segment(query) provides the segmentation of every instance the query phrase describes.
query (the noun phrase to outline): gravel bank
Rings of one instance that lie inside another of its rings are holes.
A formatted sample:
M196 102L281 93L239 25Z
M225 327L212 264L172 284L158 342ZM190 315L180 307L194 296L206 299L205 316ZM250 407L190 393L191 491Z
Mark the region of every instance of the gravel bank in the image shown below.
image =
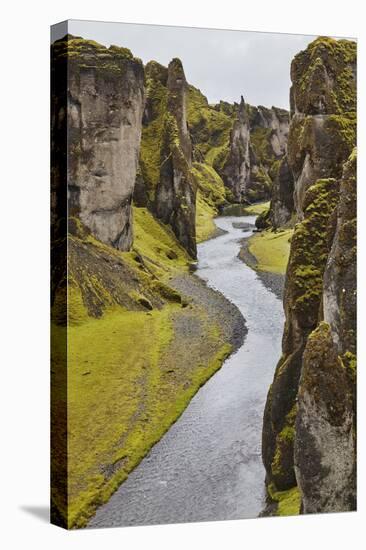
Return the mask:
M220 327L223 333L225 340L231 344L234 352L243 344L247 331L245 320L237 307L219 292L214 290L209 287L200 279L196 275L182 274L170 280L169 284L178 291L188 297L191 301L204 308L208 313L213 322L217 323Z

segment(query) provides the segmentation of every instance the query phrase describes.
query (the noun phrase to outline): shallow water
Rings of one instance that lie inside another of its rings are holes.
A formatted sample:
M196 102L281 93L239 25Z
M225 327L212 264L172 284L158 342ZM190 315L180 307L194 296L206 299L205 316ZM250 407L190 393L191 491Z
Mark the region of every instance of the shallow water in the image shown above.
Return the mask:
M215 220L218 227L227 231L225 234L198 245L198 268L196 274L234 303L245 317L248 331L244 344L198 392L180 418L154 447L105 505L101 506L90 522L89 527L100 527L198 521L208 521L256 517L264 506L264 469L261 459L261 441L262 419L266 396L280 352L284 316L281 302L275 295L265 288L255 272L236 258L240 247L239 240L250 234L234 228L231 223L241 221L254 223L255 216L221 217Z

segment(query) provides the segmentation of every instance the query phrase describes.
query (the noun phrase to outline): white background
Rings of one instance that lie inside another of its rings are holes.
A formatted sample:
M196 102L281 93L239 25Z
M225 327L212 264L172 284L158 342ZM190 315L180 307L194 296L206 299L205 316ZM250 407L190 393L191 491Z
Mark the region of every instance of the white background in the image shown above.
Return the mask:
M105 548L148 549L225 548L317 549L324 548L339 549L364 547L365 521L365 399L365 348L362 331L365 319L360 306L359 429L359 512L355 514L252 520L171 526L66 532L47 523L49 464L49 324L48 320L49 282L49 25L68 18L104 20L315 34L357 36L359 43L359 242L365 241L365 214L365 22L361 1L290 0L286 1L180 0L166 2L155 0L122 1L94 0L2 2L0 130L2 159L0 167L1 280L0 293L1 346L0 388L1 423L0 442L1 475L0 494L1 517L0 541L4 549L21 548L53 549L66 548ZM365 272L361 268L359 278L359 304L365 304ZM359 267L364 265L364 246L360 246Z

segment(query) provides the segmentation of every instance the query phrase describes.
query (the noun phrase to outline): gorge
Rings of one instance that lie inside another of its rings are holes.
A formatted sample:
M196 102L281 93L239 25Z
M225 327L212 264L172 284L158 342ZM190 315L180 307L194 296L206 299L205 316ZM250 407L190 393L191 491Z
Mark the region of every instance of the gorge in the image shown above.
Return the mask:
M144 65L130 50L68 35L52 44L52 155L51 208L53 253L52 292L52 319L55 338L52 362L52 430L57 434L52 459L52 512L54 520L68 528L204 520L354 510L356 505L356 426L355 421L356 329L356 44L351 41L319 37L293 59L291 70L290 112L274 107L252 106L245 102L209 104L203 93L187 81L181 60L174 57L166 68L154 60ZM65 403L61 340L68 338L67 427L58 412ZM60 480L61 464L68 463L67 487ZM67 437L67 450L58 440Z

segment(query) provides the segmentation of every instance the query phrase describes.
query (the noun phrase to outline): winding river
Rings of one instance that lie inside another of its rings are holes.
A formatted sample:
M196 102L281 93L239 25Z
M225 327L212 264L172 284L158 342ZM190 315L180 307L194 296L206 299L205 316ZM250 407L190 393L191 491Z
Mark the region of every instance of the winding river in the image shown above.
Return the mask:
M216 218L216 225L227 233L199 245L197 275L223 294L237 306L246 320L248 333L242 347L225 361L224 365L197 393L183 414L126 480L105 505L101 506L90 522L89 527L98 527L222 520L257 517L264 505L264 469L261 459L261 440L262 418L267 391L272 380L276 362L279 358L284 317L281 302L273 293L266 289L254 271L237 258L240 246L239 240L251 233L243 233L243 229L233 227L233 222L247 222L254 224L255 216Z

